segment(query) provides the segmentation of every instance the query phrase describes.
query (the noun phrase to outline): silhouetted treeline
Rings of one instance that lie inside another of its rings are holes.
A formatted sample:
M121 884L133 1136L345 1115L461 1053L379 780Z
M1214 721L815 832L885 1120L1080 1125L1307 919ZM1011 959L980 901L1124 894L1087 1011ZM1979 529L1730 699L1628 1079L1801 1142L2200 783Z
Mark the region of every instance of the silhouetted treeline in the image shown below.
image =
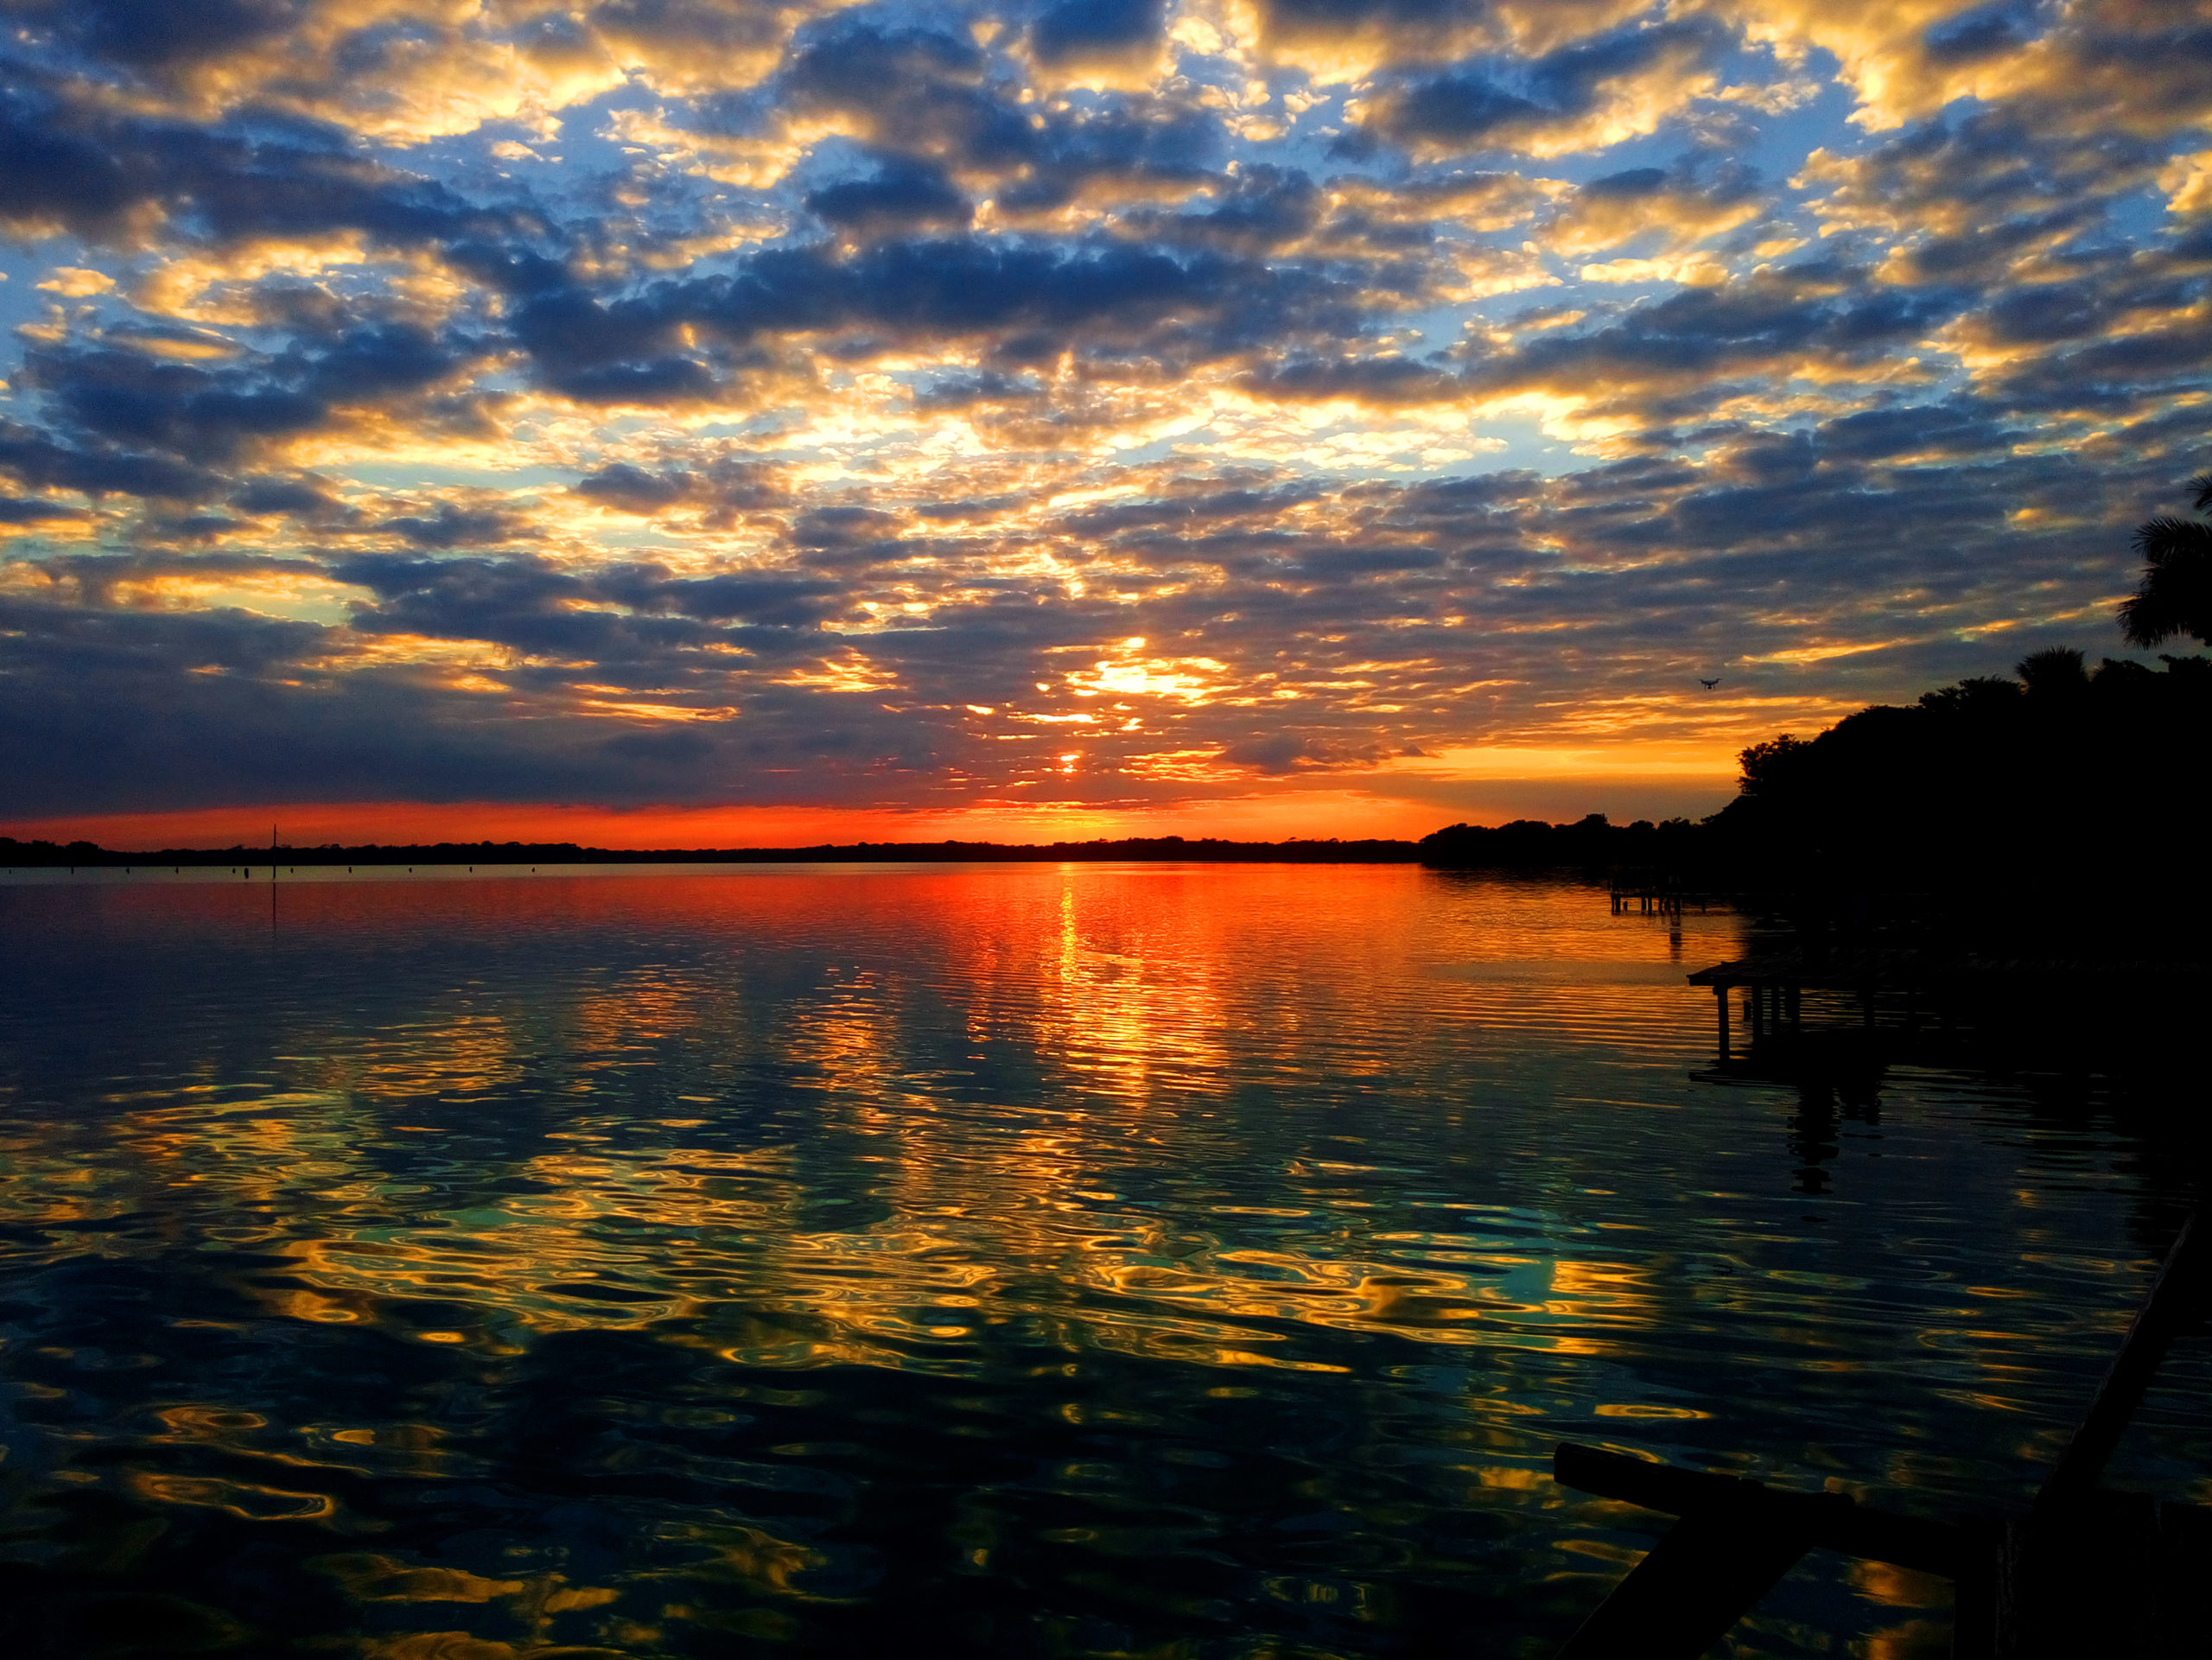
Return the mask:
M1170 836L1016 845L963 842L823 844L801 848L612 849L564 843L491 843L383 845L279 846L275 854L278 865L524 865L665 862L862 862L1130 861L1351 863L1411 862L1418 855L1414 843L1394 840L1296 839L1275 843ZM21 842L0 836L0 867L269 866L271 849L238 845L222 849L109 850L89 842Z
M1706 838L1702 825L1688 819L1638 820L1624 826L1612 825L1603 813L1593 813L1575 823L1554 824L1536 820L1517 820L1495 828L1459 824L1430 834L1418 843L1421 862L1437 868L1652 867L1673 872L1699 862L1699 849Z
M1980 936L2124 934L2139 951L2150 934L2172 930L2176 903L2204 873L2206 771L2212 745L2212 658L2167 657L2161 670L2109 658L2092 671L2077 651L2057 648L2025 658L2014 677L1979 677L1926 693L1911 705L1868 707L1809 740L1785 735L1743 751L1738 798L1710 818L1615 826L1596 813L1572 824L1522 821L1492 829L1459 824L1421 841L1422 861L1440 868L1570 866L1614 872L1627 884L1738 894L1814 927L1904 920L1966 927Z
M2206 740L2212 735L2212 659L2166 657L2164 670L2108 659L2090 671L2078 652L2054 649L2024 660L2018 678L1976 677L1924 695L1912 706L1866 708L1809 741L1785 735L1745 751L1739 797L1710 821L1700 862L1745 889L1818 896L1864 907L1886 895L1915 894L1922 914L2022 936L2052 928L2145 938L2175 928L2180 902L2204 872Z

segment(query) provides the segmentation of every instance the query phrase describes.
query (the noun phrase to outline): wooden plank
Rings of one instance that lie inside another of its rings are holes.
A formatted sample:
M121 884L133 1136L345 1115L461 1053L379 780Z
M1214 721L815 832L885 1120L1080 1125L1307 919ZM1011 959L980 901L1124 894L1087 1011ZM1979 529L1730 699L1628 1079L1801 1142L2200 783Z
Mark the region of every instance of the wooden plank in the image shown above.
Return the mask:
M1967 1550L1961 1529L1953 1524L1888 1512L1859 1504L1847 1494L1789 1492L1736 1478L1680 1469L1573 1443L1560 1443L1554 1455L1554 1478L1565 1486L1667 1513L1685 1516L1753 1506L1808 1537L1809 1545L1933 1574L1955 1577Z
M1995 1568L1995 1588L1988 1642L1980 1650L1996 1660L2082 1660L2086 1657L2111 1657L2113 1660L2165 1660L2154 1633L2161 1606L2164 1564L2157 1504L2148 1495L2098 1492L2062 1511L2035 1514L2005 1523Z
M2068 1660L2091 1654L2158 1660L2186 1655L2198 1660L2209 1650L2202 1587L2212 1575L2212 1529L2193 1507L2156 1504L2147 1495L2099 1491L2096 1485L2173 1339L2204 1317L2212 1301L2212 1233L2194 1212L2177 1238L2088 1407L2026 1516L2004 1523L1991 1565L1987 1595L1961 1622L1957 1652L1967 1660Z
M2196 1657L2197 1660L2212 1652L2212 1600L2206 1596L2204 1587L2212 1582L2212 1511L2181 1503L2167 1503L2158 1505L2158 1547L2155 1567L2157 1588L2152 1614L2152 1653L2161 1657Z
M2093 1490L2174 1338L2205 1317L2212 1294L2212 1234L2194 1211L2170 1251L2089 1406L2034 1503L2037 1512L2046 1514L2080 1499Z
M1684 1517L1668 1531L1558 1653L1558 1660L1698 1660L1800 1560L1810 1542L1753 1502Z

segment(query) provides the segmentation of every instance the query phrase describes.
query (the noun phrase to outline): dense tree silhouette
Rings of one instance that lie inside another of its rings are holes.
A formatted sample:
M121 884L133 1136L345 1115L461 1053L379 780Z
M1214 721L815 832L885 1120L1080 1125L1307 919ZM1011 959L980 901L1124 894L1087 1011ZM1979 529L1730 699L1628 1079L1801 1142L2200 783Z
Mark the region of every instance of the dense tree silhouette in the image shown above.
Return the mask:
M2119 607L2124 636L2131 645L2149 648L2179 635L2190 635L2202 643L2212 643L2212 523L2159 514L2144 522L2134 533L2133 546L2147 564L2137 592ZM2195 510L2201 513L2212 508L2212 473L2197 474L2188 482Z
M1604 813L1592 813L1576 822L1554 824L1523 819L1491 828L1458 823L1422 838L1417 848L1422 863L1449 868L1575 867L1586 868L1628 866L1677 870L1694 862L1700 827L1687 819L1638 820L1628 825L1612 825Z
M2191 892L2200 875L2205 786L2197 757L2212 731L2212 658L2164 657L2163 668L2108 659L2090 670L2078 651L2056 647L2028 656L2012 677L1977 677L1923 694L1914 704L1863 709L1808 741L1788 734L1744 750L1738 798L1705 824L1713 836L1697 850L1731 885L1782 894L1915 894L1915 912L1944 912L1983 930L2041 932L2063 920L2067 930L2142 933L2143 909Z
M2088 687L2091 678L2083 653L2076 648L2052 647L2031 653L2017 665L2017 674L2031 696L2065 697L2078 696Z

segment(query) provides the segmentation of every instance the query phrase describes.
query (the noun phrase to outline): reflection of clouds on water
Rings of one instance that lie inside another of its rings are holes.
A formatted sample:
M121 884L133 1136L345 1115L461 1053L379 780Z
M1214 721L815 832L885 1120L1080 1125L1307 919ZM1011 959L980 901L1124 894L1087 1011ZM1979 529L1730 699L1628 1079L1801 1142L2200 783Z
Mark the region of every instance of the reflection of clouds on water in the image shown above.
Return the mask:
M22 1471L183 1530L246 1530L359 1612L362 1656L479 1643L683 1654L734 1635L827 1653L881 1642L922 1606L985 1607L1032 1637L1094 1596L1113 1631L1066 1636L1071 1653L1177 1641L1220 1619L1346 1655L1408 1641L1424 1597L1531 1639L1561 1633L1638 1538L1614 1509L1563 1494L1542 1471L1563 1436L1952 1507L2021 1488L2094 1375L2141 1276L2094 1137L2050 1140L2047 1159L1986 1128L2006 1099L1902 1077L1879 1127L1847 1127L1827 1199L1793 1193L1787 1093L1699 1086L1710 1000L1674 978L1669 937L1573 887L1437 881L1418 871L1033 869L531 886L297 892L302 919L275 949L209 900L103 893L90 938L45 913L48 999L8 1027L0 1197ZM1851 1579L1815 1563L1779 1593L1791 1620L1912 1653L1925 1587ZM70 1000L71 974L120 976L97 1009ZM1733 921L1688 919L1726 957Z

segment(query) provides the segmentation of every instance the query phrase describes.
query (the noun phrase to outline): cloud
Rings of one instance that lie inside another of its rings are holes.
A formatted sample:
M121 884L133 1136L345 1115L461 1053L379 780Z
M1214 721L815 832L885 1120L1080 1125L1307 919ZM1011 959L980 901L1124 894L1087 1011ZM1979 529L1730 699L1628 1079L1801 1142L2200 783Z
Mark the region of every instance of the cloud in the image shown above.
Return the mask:
M1881 285L1865 270L1830 261L1814 261L1699 287L1637 305L1595 328L1545 332L1504 347L1469 349L1464 371L1470 395L1491 401L1536 396L1581 419L1619 419L1665 430L1690 415L1715 413L1756 386L1771 394L1796 381L1813 385L1915 377L1911 362L1897 363L1900 353L1958 315L1970 303L1967 293L1952 289L1904 289Z
M503 6L461 9L398 0L366 8L344 0L209 0L179 8L150 0L15 0L9 9L26 19L32 40L48 53L90 63L141 104L177 118L208 119L243 108L345 125L403 143L468 132L493 119L540 120L572 102L605 92L652 55L653 22L624 7L609 8L606 34L571 16ZM725 28L717 44L734 45L742 30Z
M1271 776L1373 762L1381 756L1375 746L1349 747L1301 733L1275 731L1235 742L1221 752L1220 759Z
M891 354L918 340L981 342L991 360L1010 366L1050 359L1066 351L1146 353L1185 364L1232 356L1249 340L1287 326L1339 327L1351 317L1339 287L1321 275L1109 241L1057 249L973 238L899 239L843 256L823 245L772 249L750 256L728 276L659 284L643 296L607 304L568 286L529 296L513 313L515 330L548 387L581 403L670 404L696 399L755 404L797 370L779 349L791 340L851 335L855 352Z
M1260 0L1255 8L1262 51L1275 62L1299 67L1325 81L1353 80L1388 61L1449 55L1472 44L1495 38L1482 10L1448 0Z
M698 512L697 527L708 531L728 531L743 518L790 505L791 484L780 469L738 455L715 455L705 446L696 446L690 466L671 466L657 470L625 461L611 463L582 478L574 488L579 497L622 513L653 518L681 510Z
M996 168L1017 162L1033 152L1032 124L989 85L989 59L971 41L928 29L887 28L860 19L839 19L804 37L777 80L787 120L822 125L889 150L925 156L954 168Z
M1188 787L1192 766L1211 780L1370 772L1408 747L1446 751L1476 722L1495 745L1560 732L1560 693L1575 684L1573 733L1711 733L1715 751L1804 704L1803 671L1773 665L1814 639L1837 675L1938 673L1974 658L1955 626L2005 615L2001 595L2026 582L2059 611L2119 579L2125 507L2076 467L2008 462L2009 435L1965 407L1940 420L1841 423L1785 440L1751 431L1719 441L1707 462L1631 462L1552 480L1529 474L1329 492L1227 491L1074 512L1053 534L1080 537L1090 597L1072 600L1052 572L999 563L995 534L890 564L918 521L878 509L819 510L792 526L791 564L692 576L652 560L578 568L538 554L429 557L364 553L332 561L328 576L362 595L341 626L283 632L238 615L202 636L155 635L131 681L98 671L122 700L203 707L207 666L254 679L257 732L283 720L326 722L332 704L407 709L418 731L327 760L325 792L382 791L429 757L466 752L487 762L474 798L586 779L604 799L732 798L734 757L816 756L820 765L778 796L826 803L924 799L938 768L1084 798L1156 799ZM99 622L111 575L67 602L18 607L40 665L66 641L127 639ZM1691 663L1733 663L1753 702L1722 715L1649 689ZM2039 503L2062 507L2084 527L2021 540L2007 517ZM1716 610L1718 594L1751 596L1750 605ZM547 771L555 733L569 749Z
M609 465L580 481L575 487L577 493L625 512L644 515L654 515L690 498L697 482L689 472L678 470L667 474L653 473L624 461Z
M1318 781L1441 801L1518 755L1578 756L1642 745L1725 780L1732 747L2053 643L2104 640L2139 503L2202 466L2212 277L2195 14L2129 0L2037 8L1325 0L1166 7L1143 0L1046 0L1003 14L694 0L582 5L12 0L0 92L0 203L17 326L0 368L0 695L10 779L40 811L296 798L811 803L825 811L1005 800L1123 811ZM1726 699L1680 695L1726 665Z
M467 545L482 545L512 540L518 532L518 522L510 515L495 510L463 508L452 500L442 500L429 513L401 515L383 521L378 528L396 533L415 548L429 550L449 550Z
M2044 130L2118 130L2140 136L2169 133L2202 123L2211 95L2190 67L2212 41L2202 13L2190 5L2107 0L2050 9L1956 1L1937 9L1837 8L1793 0L1750 0L1735 15L1753 36L1797 49L1815 46L1834 55L1859 102L1859 122L1878 131L1925 118L1963 100L2037 108Z
M1048 80L1066 84L1141 86L1157 71L1166 43L1166 0L1060 0L1042 11L1028 29L1025 43L1030 60Z
M1363 359L1298 358L1249 378L1244 384L1253 391L1274 398L1307 402L1346 400L1370 408L1456 402L1465 398L1465 382L1441 366L1394 354Z
M662 94L688 96L750 87L766 77L780 60L792 30L811 9L805 6L693 0L613 0L593 7L586 13L589 29L611 60Z
M155 76L173 75L273 42L300 26L310 8L294 0L212 0L184 8L164 5L155 0L73 0L71 4L21 8L85 54Z
M1705 178L1691 169L1637 168L1600 176L1586 183L1559 205L1545 229L1545 243L1563 255L1582 255L1642 241L1658 250L1672 251L1739 226L1758 216L1763 209L1756 175L1740 166L1721 168L1717 177Z
M2162 156L2158 149L2124 134L2105 132L2088 137L2033 129L2017 111L1993 110L1916 127L1854 156L1839 156L1818 149L1807 158L1801 181L1821 192L1811 206L1828 232L1864 230L1897 239L1896 274L1910 280L1993 277L2005 274L2020 261L2100 229L2108 204L2152 181Z
M38 429L0 417L0 475L11 476L24 487L73 490L95 499L116 493L175 500L199 500L215 493L220 481L212 474L166 458L111 449L82 449L60 442Z
M79 297L112 291L115 286L114 279L103 272L79 268L58 266L48 279L38 285L41 289L54 292L71 297Z
M308 475L294 478L268 477L246 480L229 498L229 505L250 517L287 515L311 522L324 522L347 517L347 509L327 480Z
M0 524L11 526L41 525L85 519L91 516L84 509L50 500L0 496Z
M365 406L385 410L411 401L466 366L465 354L417 328L389 323L353 328L276 357L237 353L230 362L200 363L160 348L162 342L111 334L98 343L66 343L26 353L24 381L43 393L55 422L94 443L173 455L188 462L224 467L283 450L285 442L344 421L350 411Z
M34 74L0 92L0 223L22 235L73 234L94 242L143 243L181 230L225 243L355 229L383 245L400 246L511 231L519 222L508 205L480 207L430 179L352 149L340 134L317 126L275 124L249 133L118 111L62 83Z
M804 199L807 210L837 232L860 238L930 229L965 228L974 218L973 207L939 168L895 155L880 158L874 177L844 181L810 191Z
M1369 137L1402 147L1419 158L1446 158L1487 151L1504 151L1545 156L1612 143L1651 132L1694 99L1719 90L1710 64L1725 44L1725 36L1700 19L1652 24L1560 46L1536 59L1504 65L1487 57L1472 60L1440 73L1402 73L1391 76L1376 96L1363 104L1362 131Z

